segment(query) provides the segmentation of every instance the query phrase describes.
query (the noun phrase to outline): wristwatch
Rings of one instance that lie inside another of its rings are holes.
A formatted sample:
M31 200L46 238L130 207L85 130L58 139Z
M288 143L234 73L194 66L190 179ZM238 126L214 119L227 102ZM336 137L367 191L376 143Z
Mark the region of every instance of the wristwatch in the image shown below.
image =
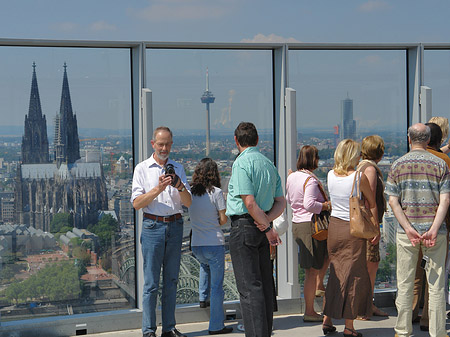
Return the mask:
M267 229L265 229L261 232L265 233L269 232L272 228L272 224L271 222L268 227L265 228Z

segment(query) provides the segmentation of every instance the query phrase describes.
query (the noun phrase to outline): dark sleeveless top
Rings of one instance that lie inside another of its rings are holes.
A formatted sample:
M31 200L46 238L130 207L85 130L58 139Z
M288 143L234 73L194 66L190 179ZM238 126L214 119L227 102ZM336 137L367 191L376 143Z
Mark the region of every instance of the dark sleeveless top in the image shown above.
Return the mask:
M364 172L366 168L370 165L375 167L377 174L377 181L375 197L376 197L376 202L378 213L378 220L380 224L383 220L383 216L386 210L386 200L384 196L384 185L382 176L380 170L376 166L369 162L365 162L365 164L361 169L362 172Z

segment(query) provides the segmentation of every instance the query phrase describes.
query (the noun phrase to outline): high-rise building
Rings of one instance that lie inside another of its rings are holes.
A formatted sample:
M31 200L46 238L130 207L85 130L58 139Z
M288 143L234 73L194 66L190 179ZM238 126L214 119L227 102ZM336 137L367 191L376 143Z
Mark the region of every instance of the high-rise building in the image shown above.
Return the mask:
M340 139L356 139L356 122L353 118L353 100L348 97L347 94L347 98L341 101L341 123L339 131L340 135Z
M39 96L35 71L35 64L33 64L33 75L30 104L29 115L25 117L25 128L22 146L25 151L22 164L18 167L16 179L15 198L16 221L44 231L50 231L50 224L54 214L62 212L72 214L74 226L78 228L85 228L88 224L97 222L98 210L107 210L107 196L106 185L102 167L100 162L77 162L80 158L79 141L76 116L73 114L67 75L67 67L65 63L61 99L60 110L55 119L55 162L48 163L48 143L39 140L47 139L45 117L41 117ZM36 135L37 141L29 141L29 135ZM38 125L29 122L34 119ZM33 153L28 152L31 148Z

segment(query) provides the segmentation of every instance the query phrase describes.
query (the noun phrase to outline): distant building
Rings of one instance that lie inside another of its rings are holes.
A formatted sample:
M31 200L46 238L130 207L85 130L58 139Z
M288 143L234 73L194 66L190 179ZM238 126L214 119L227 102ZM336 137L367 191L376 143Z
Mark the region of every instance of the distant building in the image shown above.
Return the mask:
M12 198L2 198L1 201L1 219L3 223L11 223L13 222L15 218L15 214L14 199Z
M339 129L340 139L356 139L356 122L353 118L353 100L348 97L341 101L341 124Z
M44 250L54 249L57 247L55 238L52 234L43 232L44 231L23 225L0 225L0 251L8 252L14 254L19 252L27 254Z
M97 222L98 210L107 209L107 198L106 185L102 167L100 163L89 163L77 162L80 158L79 141L76 115L73 114L66 67L64 63L64 70L60 110L55 119L54 162L48 163L48 142L45 142L46 132L45 116L42 118L35 66L33 62L33 76L31 89L29 115L25 117L25 125L22 149L22 163L17 169L15 196L16 222L49 232L51 220L54 214L62 212L72 214L75 228L85 228L88 224ZM29 122L32 115L35 120L45 120L35 124ZM36 135L36 142L28 135ZM32 149L32 153L27 149Z

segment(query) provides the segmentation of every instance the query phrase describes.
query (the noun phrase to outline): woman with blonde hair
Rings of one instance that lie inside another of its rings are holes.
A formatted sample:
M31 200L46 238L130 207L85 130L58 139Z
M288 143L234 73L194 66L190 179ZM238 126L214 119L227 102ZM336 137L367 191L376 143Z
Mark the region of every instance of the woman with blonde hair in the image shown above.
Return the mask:
M369 276L366 264L366 240L351 236L349 223L350 217L349 199L352 194L356 197L356 191L353 187L354 180L359 183L362 194L367 201L373 215L377 220L375 201L367 177L362 173L356 172L355 168L359 162L361 149L360 144L350 139L344 139L338 144L334 156L335 163L333 169L328 174L327 180L332 209L328 231L328 253L330 260L330 273L326 290L324 313L327 316L323 324L330 324L331 318L340 319L345 318L345 329L343 333L345 337L361 337L362 334L354 330L354 319L358 316L367 316L372 314L372 295Z
M361 149L362 160L358 165L357 169L365 174L368 179L372 194L376 202L375 207L379 222L382 221L384 213L386 210L386 200L384 196L384 185L382 172L377 165L384 155L384 150L385 148L383 139L376 134L363 138ZM371 281L372 293L373 296L376 275L380 259L379 245L380 234L371 240L367 240L367 267ZM389 315L372 304L372 315L386 317ZM369 319L369 316L361 318L364 319Z

